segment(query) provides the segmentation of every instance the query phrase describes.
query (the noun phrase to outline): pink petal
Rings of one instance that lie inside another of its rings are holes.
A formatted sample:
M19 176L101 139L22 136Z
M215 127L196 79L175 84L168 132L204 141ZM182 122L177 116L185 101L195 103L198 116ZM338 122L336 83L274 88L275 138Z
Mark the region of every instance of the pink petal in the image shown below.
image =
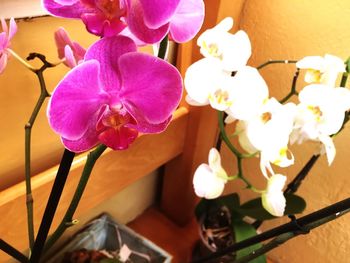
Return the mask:
M0 21L1 21L2 31L6 33L7 35L8 31L8 27L6 23L6 20L3 18L1 18Z
M66 45L64 51L65 62L64 62L68 67L73 68L77 65L76 60L75 60L73 52L69 45Z
M166 24L170 21L176 10L179 4L180 0L132 0L132 2L140 2L135 5L131 4L133 6L141 4L143 11L143 18L145 23L148 27L152 29L156 29Z
M67 149L74 152L83 152L88 150L96 146L99 141L98 139L98 135L96 131L96 128L95 123L97 123L98 115L99 114L95 114L92 118L92 119L86 131L81 137L80 139L74 140L70 140L63 138L61 138L62 142Z
M204 5L203 0L181 0L177 10L170 23L170 31L171 37L174 41L179 43L188 41L194 37L199 31L203 23L204 17Z
M8 38L11 40L16 33L17 31L17 25L13 17L12 19L11 17L10 21L10 25L9 29Z
M42 0L42 4L45 9L50 13L55 16L61 17L72 18L80 18L82 14L95 11L94 10L94 9L83 4L79 0L73 1L68 1L72 3L66 4L68 3L64 4L62 1L52 0Z
M82 63L70 71L58 85L53 93L49 104L47 113L50 124L53 130L59 134L64 138L68 140L78 140L86 133L91 123L92 118L108 101L108 96L101 88L99 77L100 71L100 67L98 61L93 60Z
M141 53L133 52L121 56L119 60L119 66L123 85L121 88L119 96L122 103L127 109L130 114L134 117L137 123L159 124L165 122L171 115L178 105L182 94L182 79L177 69L173 66L163 60L147 54Z
M78 63L82 60L83 60L86 53L86 49L82 47L79 43L75 42L73 42L73 50L76 52L74 52L76 60Z
M85 57L85 61L95 59L99 61L101 72L100 78L103 85L103 89L109 93L117 92L120 88L120 84L118 64L119 57L125 53L130 52L136 51L136 46L132 40L126 37L122 36L117 36L115 37L103 38L95 43L88 49Z
M5 32L1 32L3 33L0 33L0 55L8 46L8 40L7 36Z
M130 1L130 7L128 15L126 21L131 32L133 34L139 39L144 42L148 44L152 44L160 42L165 36L168 32L169 28L169 24L167 23L156 29L152 29L147 26L146 25L143 18L144 17L142 5L138 1Z
M0 52L0 75L3 72L7 65L8 56L7 53L3 53L1 54Z
M62 59L65 57L65 50L64 50L66 45L73 46L73 45L66 31L62 26L55 31L54 36L55 42L57 47L58 55L59 58Z
M141 117L136 121L138 121L137 124L127 124L126 127L132 128L137 130L142 133L147 134L159 133L164 131L166 129L172 118L172 114L168 119L161 123L157 124L151 124Z

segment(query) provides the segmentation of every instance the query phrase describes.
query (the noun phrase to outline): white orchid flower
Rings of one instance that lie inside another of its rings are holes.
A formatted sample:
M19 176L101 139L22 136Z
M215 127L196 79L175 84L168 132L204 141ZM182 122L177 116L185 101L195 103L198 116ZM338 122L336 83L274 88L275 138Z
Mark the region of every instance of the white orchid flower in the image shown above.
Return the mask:
M230 107L232 103L229 95L229 91L232 86L232 80L231 73L224 71L220 62L212 58L204 58L194 63L187 69L184 80L185 88L188 94L186 100L190 105L201 106L210 104L215 109L223 111Z
M287 179L286 176L279 174L273 174L268 180L267 187L265 191L263 192L261 197L262 199L262 204L265 209L271 214L275 216L283 216L284 214L285 209L286 205L286 200L284 196L282 191Z
M203 56L208 58L209 57L214 58L218 60L222 63L224 69L231 72L236 71L247 64L247 62L251 55L251 46L250 41L248 36L245 32L241 30L234 34L227 32L233 27L233 18L228 17L223 20L217 25L213 28L207 30L199 36L197 41L197 45L200 46L200 51Z
M222 194L225 185L227 181L227 174L221 165L221 160L219 152L214 148L212 148L209 153L208 164L201 164L196 170L193 179L193 183L195 192L197 196L206 198L207 199L213 199L218 197Z
M268 98L269 93L268 88L266 83L256 68L246 66L241 68L232 79L231 83L232 87L229 91L231 104L226 112L232 120L236 119L241 120L247 120L256 115L259 111L261 107Z
M319 56L308 56L302 59L296 63L296 66L301 69L307 69L305 76L305 81L308 83L319 83L329 85L334 87L338 74L345 72L345 66L344 62L341 58L331 55L327 54L323 57Z
M318 84L312 84L307 86L300 92L299 97L300 104L297 107L297 112L294 130L291 136L291 143L297 142L301 143L306 140L320 141L324 146L324 152L326 153L329 165L332 163L336 152L333 142L330 136L338 132L341 128L345 117L345 113L350 107L350 91L345 88L334 88L326 85Z
M260 151L260 167L265 177L268 177L267 172L268 171L272 174L274 174L270 164L271 163L281 167L286 167L292 165L294 162L293 154L290 159L288 156L288 147L289 137L293 129L294 118L296 111L296 105L292 103L289 103L285 105L280 104L275 98L271 98L264 103L260 108L258 114L247 120L243 123L239 122L237 128L242 132L239 132L239 142L243 149L250 153Z

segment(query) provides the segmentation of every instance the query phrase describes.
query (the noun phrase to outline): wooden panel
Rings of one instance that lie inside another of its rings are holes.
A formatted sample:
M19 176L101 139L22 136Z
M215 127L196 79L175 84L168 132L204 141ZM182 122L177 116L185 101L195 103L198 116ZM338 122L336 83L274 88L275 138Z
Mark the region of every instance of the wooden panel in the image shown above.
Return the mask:
M173 256L172 263L190 262L192 251L196 242L199 238L197 224L194 218L184 227L180 227L170 220L154 207L146 211L135 220L128 224L128 226L155 243Z
M176 111L174 119L165 132L157 135L147 135L141 136L127 151L115 151L107 150L97 162L76 214L77 217L107 199L111 197L127 186L170 160L181 153L183 149L185 134L187 123L187 109L181 108ZM27 247L27 243L25 197L25 187L23 182L0 193L0 237L22 251ZM40 219L42 216L46 203L56 172L56 167L46 172L38 175L33 178L33 192L35 209L34 214L36 223L34 228L38 229ZM81 173L86 156L84 155L77 158L74 163L61 199L53 225L53 229L58 224L69 202L74 191ZM0 251L0 262L3 262L7 255Z

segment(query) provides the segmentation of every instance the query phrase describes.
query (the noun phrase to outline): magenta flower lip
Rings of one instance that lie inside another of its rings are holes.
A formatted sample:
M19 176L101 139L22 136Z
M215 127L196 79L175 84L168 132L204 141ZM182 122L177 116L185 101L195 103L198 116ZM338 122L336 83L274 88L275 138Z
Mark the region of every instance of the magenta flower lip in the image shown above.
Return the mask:
M115 150L126 149L137 137L139 133L158 133L164 131L171 119L173 111L177 108L182 95L182 79L177 69L165 61L150 55L136 52L136 47L132 39L122 36L104 38L98 41L88 49L83 62L71 70L56 87L51 97L47 113L50 125L61 137L65 147L74 152L82 152L90 149L100 142Z

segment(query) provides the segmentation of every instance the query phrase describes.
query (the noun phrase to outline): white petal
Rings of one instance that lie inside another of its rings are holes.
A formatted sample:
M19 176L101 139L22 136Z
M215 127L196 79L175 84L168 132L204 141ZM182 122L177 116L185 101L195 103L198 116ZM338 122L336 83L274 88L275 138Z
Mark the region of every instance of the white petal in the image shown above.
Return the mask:
M287 178L283 175L279 174L274 174L268 181L266 192L262 194L262 203L264 208L270 213L275 216L283 216L286 204L286 200L283 194L282 190L285 184Z
M220 83L222 83L223 79L230 77L230 75L223 71L219 61L210 58L206 58L198 61L193 64L187 69L184 80L185 88L191 100L203 105L209 104L209 94L215 92L215 90L219 88Z
M233 86L231 90L231 96L233 103L231 107L230 106L230 111L233 117L240 120L246 120L250 118L258 113L263 103L268 97L268 88L266 83L259 73L256 69L248 66L246 66L239 70L233 79Z
M335 146L331 137L325 135L321 135L319 138L319 139L323 144L325 148L328 164L330 166L334 159L335 158L336 152Z
M223 192L226 181L216 176L211 169L207 164L201 164L197 169L195 172L193 179L193 183L195 192L197 196L206 198L207 199L213 199L219 197L222 193Z
M309 69L322 70L324 67L324 58L320 56L307 56L300 60L296 63L296 67L302 69Z

